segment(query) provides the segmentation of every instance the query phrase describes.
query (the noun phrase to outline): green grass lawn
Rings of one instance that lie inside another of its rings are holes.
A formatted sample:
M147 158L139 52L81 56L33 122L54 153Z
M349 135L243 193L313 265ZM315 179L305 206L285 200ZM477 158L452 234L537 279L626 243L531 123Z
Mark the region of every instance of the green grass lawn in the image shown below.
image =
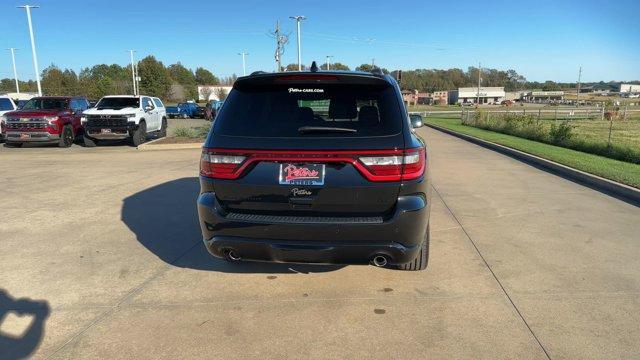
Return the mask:
M590 141L604 144L608 144L609 128L611 124L611 144L633 148L640 151L640 119L634 119L632 120L616 120L612 122L599 120L577 120L568 122L573 126L573 132L576 138L581 138ZM555 121L551 120L542 120L548 130Z
M462 125L460 119L427 118L425 121L448 129L519 150L534 155L583 171L635 187L640 189L640 165L620 161L538 142L469 126Z

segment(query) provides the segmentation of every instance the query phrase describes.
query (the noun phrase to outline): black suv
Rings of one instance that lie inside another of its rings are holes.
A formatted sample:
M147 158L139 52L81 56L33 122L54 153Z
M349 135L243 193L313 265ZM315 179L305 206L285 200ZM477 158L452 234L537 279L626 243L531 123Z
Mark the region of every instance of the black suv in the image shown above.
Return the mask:
M409 270L423 270L428 265L430 192L425 143L413 132L396 80L379 72L311 72L265 73L261 72L237 79L204 144L200 167L201 191L197 201L200 222L205 244L211 254L231 261L248 260L307 263L371 264Z

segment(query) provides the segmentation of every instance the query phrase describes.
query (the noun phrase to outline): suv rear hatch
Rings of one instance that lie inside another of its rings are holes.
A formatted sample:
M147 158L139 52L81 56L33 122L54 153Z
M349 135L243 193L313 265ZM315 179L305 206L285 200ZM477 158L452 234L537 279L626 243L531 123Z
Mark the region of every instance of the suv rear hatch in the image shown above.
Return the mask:
M406 120L403 104L399 101L395 85L380 77L371 75L324 73L294 73L261 75L238 79L216 119L202 155L201 175L217 179L213 186L217 199L226 210L236 214L347 217L366 219L381 219L393 211L401 184L401 180L411 178L411 172L424 165L424 153L417 150L405 151L403 131Z

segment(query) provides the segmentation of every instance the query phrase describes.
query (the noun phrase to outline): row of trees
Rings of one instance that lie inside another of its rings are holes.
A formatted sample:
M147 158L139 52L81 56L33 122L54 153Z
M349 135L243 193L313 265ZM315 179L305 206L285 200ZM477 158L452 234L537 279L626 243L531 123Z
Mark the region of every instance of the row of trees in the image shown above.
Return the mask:
M435 91L456 89L460 87L477 86L480 75L482 86L503 86L508 91L528 89L540 89L550 91L576 87L576 83L558 83L551 81L541 82L531 82L514 70L482 69L480 74L477 67L469 67L466 71L456 68L446 70L430 69L419 69L403 71L401 85L403 90ZM42 72L42 88L45 95L84 95L93 100L109 94L123 94L132 93L132 80L130 67L125 66L100 64L82 69L79 74L69 69L62 69L52 64ZM138 71L140 78L140 93L159 97L171 101L181 101L187 99L197 99L197 85L231 85L237 77L233 75L226 78L218 78L209 70L199 67L193 71L183 66L180 62L166 66L152 56L147 56L138 63ZM15 87L13 79L0 79L0 92L13 92ZM25 92L35 92L37 88L35 81L20 81L20 89ZM349 66L336 62L330 65L330 70L350 70ZM360 71L371 71L374 67L370 64L362 64L354 69ZM298 64L290 64L285 67L285 71L297 71ZM326 71L326 64L321 64L320 68ZM382 68L385 74L389 70Z
M105 95L114 94L132 94L133 90L131 68L115 64L109 65L102 64L82 69L79 74L70 69L61 69L53 64L42 71L41 82L43 93L47 95L83 95L95 100ZM193 71L178 63L166 66L152 56L147 56L138 63L138 73L140 77L140 93L153 96L157 96L167 100L179 101L187 99L197 99L197 85L218 85L235 81L235 76L220 79L207 69L200 67ZM0 79L0 92L15 92L15 83L13 79ZM19 82L20 90L24 92L36 92L38 88L34 80Z

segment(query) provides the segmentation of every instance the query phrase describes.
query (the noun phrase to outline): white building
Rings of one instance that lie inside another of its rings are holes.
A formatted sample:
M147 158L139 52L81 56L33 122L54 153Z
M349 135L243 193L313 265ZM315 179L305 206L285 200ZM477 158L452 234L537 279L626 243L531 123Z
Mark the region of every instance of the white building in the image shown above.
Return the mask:
M503 87L464 87L452 92L450 98L451 103L466 104L475 104L479 97L479 104L499 104L504 100L506 95Z
M620 84L620 88L619 92L622 93L640 93L640 85L638 84Z
M232 88L232 86L208 85L197 85L198 97L199 101L205 100L209 101L212 100L216 101L219 100L223 100L219 97L224 94L224 99L228 95Z
M14 92L10 93L6 93L1 95L7 96L15 100L29 100L34 97L38 96L38 94L37 93L23 92L19 93Z

